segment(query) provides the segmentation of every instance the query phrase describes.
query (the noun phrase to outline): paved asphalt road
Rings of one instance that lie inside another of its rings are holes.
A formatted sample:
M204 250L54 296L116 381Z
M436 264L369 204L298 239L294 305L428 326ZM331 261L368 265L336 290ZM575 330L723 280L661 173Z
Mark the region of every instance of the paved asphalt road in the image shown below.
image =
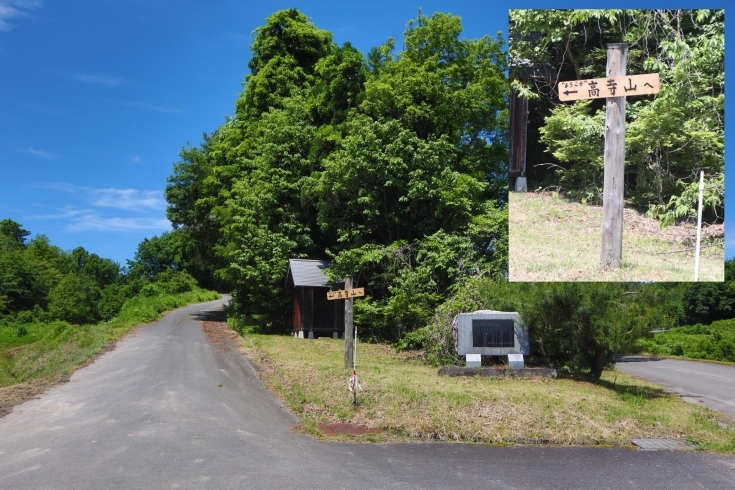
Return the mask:
M686 400L695 403L723 412L735 421L735 366L712 363L640 356L623 356L616 361L616 368L620 370L662 385L681 396Z
M530 447L501 448L459 444L351 444L322 442L289 431L296 422L261 385L247 361L231 348L210 344L202 330L200 319L223 303L219 301L179 309L154 324L141 328L118 343L117 348L74 374L68 383L57 386L39 398L18 406L0 421L0 489L208 488L221 489L326 489L351 488L420 489L494 489L498 488L620 489L726 489L735 488L735 458L691 452L644 452L625 449Z

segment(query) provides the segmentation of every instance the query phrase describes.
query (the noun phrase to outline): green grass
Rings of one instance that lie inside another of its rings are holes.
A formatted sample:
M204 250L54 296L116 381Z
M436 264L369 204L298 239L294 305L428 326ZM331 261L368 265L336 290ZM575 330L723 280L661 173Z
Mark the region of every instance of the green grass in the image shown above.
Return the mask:
M630 446L630 439L652 437L699 441L698 448L723 452L735 452L735 432L720 427L717 422L734 423L721 414L690 404L654 385L613 370L604 372L600 382L594 383L569 379L498 379L479 377L441 377L435 369L383 345L363 344L358 345L358 371L364 391L358 394L358 407L352 407L347 385L349 370L343 368L344 342L330 339L305 340L288 337L248 334L242 341L242 347L250 359L261 367L260 375L266 384L283 397L287 406L302 420L301 430L323 437L316 426L322 423L353 423L385 429L383 433L363 440L376 441L433 440L472 442L487 444L539 444L605 446ZM358 436L339 436L348 439Z
M163 295L155 297L136 297L126 302L118 316L111 320L100 324L76 326L63 322L25 324L28 334L19 338L16 325L0 327L0 387L9 386L41 378L52 379L63 377L104 349L111 343L138 325L156 320L162 316L163 312L192 303L208 301L219 298L218 293L201 290L175 295Z
M678 252L690 247L696 236L694 225L681 225L660 229L658 222L630 209L624 210L623 250L621 267L617 270L603 270L600 265L602 208L598 206L585 206L548 193L511 193L509 201L509 280L514 281L693 281L694 251ZM701 249L699 280L704 281L724 281L724 250L721 246Z
M656 334L652 337L642 338L637 341L636 346L640 351L656 355L694 359L711 360L729 362L735 362L735 319L715 321L709 326L698 325L674 328L666 332Z

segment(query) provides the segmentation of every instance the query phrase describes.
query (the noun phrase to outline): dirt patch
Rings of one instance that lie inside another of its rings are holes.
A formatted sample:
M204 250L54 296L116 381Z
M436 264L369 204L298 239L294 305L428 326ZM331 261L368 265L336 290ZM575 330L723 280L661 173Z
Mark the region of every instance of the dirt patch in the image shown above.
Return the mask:
M332 424L317 424L317 428L326 436L347 435L354 435L358 436L362 435L383 433L383 430L379 428L370 428L366 426L346 423L336 423Z
M224 322L212 321L204 321L202 327L210 342L214 346L227 346L231 345L233 340L237 338L238 334L234 331Z
M49 389L59 384L64 383L69 381L69 376L65 376L55 380L39 379L11 386L0 388L0 418L10 413L15 405L19 405L29 400L37 398Z

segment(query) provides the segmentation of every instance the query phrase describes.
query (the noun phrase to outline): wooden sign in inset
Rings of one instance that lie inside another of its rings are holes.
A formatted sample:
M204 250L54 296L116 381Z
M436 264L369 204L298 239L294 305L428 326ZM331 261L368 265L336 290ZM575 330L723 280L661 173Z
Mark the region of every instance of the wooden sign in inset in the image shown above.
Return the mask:
M328 291L327 294L327 299L330 300L343 299L347 299L357 297L361 297L365 296L364 288L357 288L348 290Z
M625 76L610 78L603 78L562 82L558 83L559 101L569 101L587 99L645 95L654 94L660 92L660 79L658 73Z

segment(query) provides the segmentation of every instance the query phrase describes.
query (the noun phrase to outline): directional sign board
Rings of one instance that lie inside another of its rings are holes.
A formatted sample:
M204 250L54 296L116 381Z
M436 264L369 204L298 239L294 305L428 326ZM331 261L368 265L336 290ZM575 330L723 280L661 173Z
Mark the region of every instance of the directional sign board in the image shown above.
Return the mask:
M355 289L332 291L327 291L327 299L330 300L343 299L347 299L357 297L361 297L365 296L364 288L355 288Z
M659 73L625 76L610 78L603 78L562 82L558 83L559 101L565 101L599 98L645 95L654 94L660 92L660 84Z

